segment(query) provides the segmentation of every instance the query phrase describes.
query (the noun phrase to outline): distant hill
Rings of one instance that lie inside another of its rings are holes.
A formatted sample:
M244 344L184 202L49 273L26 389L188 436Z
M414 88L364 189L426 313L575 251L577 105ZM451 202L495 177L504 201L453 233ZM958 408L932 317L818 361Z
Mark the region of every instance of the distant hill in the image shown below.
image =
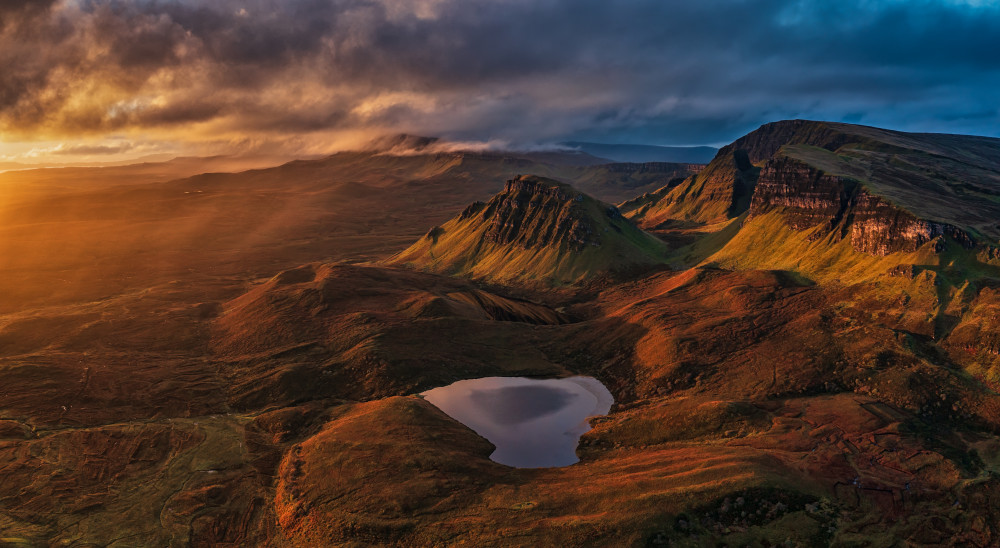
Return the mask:
M206 173L234 173L254 169L262 169L280 165L288 161L287 157L273 156L212 156L208 157L178 157L163 161L145 161L133 163L99 164L75 164L39 166L30 164L0 163L0 186L5 192L13 190L19 191L44 189L48 191L87 191L124 185L159 183Z
M715 147L699 146L684 147L626 144L608 144L573 141L560 143L591 155L612 160L616 162L665 162L699 164L707 164L713 159L718 151Z
M432 228L425 237L389 262L437 272L498 280L542 280L558 282L573 282L611 271L628 269L637 265L662 263L667 249L663 243L638 228L619 213L617 208L594 199L558 181L535 176L520 176L507 182L505 189L487 202L476 202L469 206L457 217L440 226Z

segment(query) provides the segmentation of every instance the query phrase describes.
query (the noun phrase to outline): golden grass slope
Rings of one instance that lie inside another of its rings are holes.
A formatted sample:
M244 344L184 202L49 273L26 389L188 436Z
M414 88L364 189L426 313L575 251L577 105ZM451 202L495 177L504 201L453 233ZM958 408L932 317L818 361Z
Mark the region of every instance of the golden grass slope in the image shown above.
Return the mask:
M749 205L749 198L759 170L751 164L745 152L726 148L704 169L690 176L682 183L674 187L664 187L654 192L645 194L622 204L622 212L645 228L655 227L669 220L681 220L702 223L718 223L742 213Z

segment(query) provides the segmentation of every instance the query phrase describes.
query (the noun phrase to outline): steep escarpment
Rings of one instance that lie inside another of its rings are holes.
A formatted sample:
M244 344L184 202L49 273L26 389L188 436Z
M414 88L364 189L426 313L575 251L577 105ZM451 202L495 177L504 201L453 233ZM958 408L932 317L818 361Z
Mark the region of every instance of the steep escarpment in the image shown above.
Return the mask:
M946 235L968 249L974 247L975 242L967 232L950 224L920 219L880 197L861 189L852 204L850 225L851 231L851 243L856 250L874 255L886 255L898 251L915 251L927 242ZM941 251L945 242L940 240L936 250Z
M520 176L507 182L505 189L487 202L477 202L467 207L458 217L429 231L426 236L390 261L431 271L498 280L543 280L557 282L572 282L604 273L664 262L666 246L654 237L642 231L622 215L616 207L600 202L560 182L535 176Z
M783 208L788 224L799 231L826 222L831 229L842 220L850 202L857 192L858 182L852 178L830 175L801 162L786 158L780 158L766 164L761 172L751 205L749 219L775 208Z
M802 120L792 120L767 124L722 148L706 168L683 181L680 185L666 186L622 204L623 212L643 227L655 227L667 221L678 220L707 224L722 222L740 215L747 211L757 183L760 165L777 154L783 145L804 143L830 150L835 150L853 139L829 125Z
M882 256L899 251L913 252L928 242L941 236L947 236L968 248L975 246L972 237L965 231L951 224L922 219L867 189L862 181L849 176L833 175L792 157L780 155L764 163L751 204L748 220L774 210L781 210L787 224L797 230L806 230L820 225L825 229L812 233L814 238L830 233L849 239L855 250L869 254Z
M870 148L876 148L872 137L848 135L841 126L852 127L845 124L829 124L804 120L788 120L766 124L721 149L708 166L675 187L664 187L623 204L622 211L644 227L653 227L670 220L681 220L708 224L722 222L747 212L757 183L760 164L776 155L787 144L807 144L833 151L849 143L862 142Z
M724 221L748 212L749 221L772 212L780 213L787 226L799 231L821 226L809 238L848 239L855 251L880 256L902 251L913 251L936 239L938 252L949 239L967 249L979 247L989 252L1000 240L1000 139L966 136L906 133L847 124L793 120L767 124L723 148L708 167L675 188L663 188L622 205L625 213L645 227L658 226L667 221L678 220L706 224Z
M756 185L761 163L775 156L784 145L805 143L832 151L850 142L864 141L870 147L874 141L870 138L850 136L834 125L803 120L791 120L767 124L722 148L708 166L700 172L691 176L675 188L666 186L623 204L622 211L645 227L653 227L669 220L682 220L708 224L720 222L736 217L747 211Z

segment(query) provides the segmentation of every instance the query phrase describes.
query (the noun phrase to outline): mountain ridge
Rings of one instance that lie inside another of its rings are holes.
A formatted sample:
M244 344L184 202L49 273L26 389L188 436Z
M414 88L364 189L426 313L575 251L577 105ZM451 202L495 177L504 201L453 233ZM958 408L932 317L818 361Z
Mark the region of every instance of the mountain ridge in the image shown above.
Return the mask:
M794 120L769 123L724 147L707 167L678 185L623 203L623 211L646 227L668 219L682 219L703 223L722 222L748 212L751 218L779 207L791 213L795 227L802 230L807 222L828 222L832 231L837 223L859 221L848 229L859 251L887 254L894 250L913 249L936 237L947 235L969 249L978 244L992 246L1000 242L1000 199L1000 139L944 134L914 134L839 123ZM876 220L888 216L900 217L900 222L881 225ZM898 242L882 246L874 241L887 235Z

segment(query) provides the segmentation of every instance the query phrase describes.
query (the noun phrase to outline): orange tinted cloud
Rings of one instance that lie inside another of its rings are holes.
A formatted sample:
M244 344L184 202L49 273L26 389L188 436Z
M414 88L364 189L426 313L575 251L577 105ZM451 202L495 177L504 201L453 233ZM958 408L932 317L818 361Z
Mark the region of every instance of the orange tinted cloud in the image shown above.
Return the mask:
M72 0L0 2L0 141L78 141L79 146L112 147L107 138L121 135L136 143L183 142L214 150L299 146L314 152L372 133L404 131L470 139L540 140L567 137L689 143L724 141L760 123L784 117L815 117L918 129L988 133L1000 125L993 92L1000 83L1000 11L993 4L851 0L831 4L727 0L676 3L657 0L248 0Z

